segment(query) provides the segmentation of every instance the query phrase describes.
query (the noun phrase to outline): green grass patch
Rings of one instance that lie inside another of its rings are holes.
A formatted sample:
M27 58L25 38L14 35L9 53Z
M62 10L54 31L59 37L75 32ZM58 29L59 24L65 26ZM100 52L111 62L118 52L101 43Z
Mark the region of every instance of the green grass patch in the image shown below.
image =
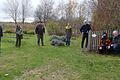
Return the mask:
M36 43L37 38L36 37L35 35L25 35L23 40L22 41L22 47L20 48L16 48L15 45L15 38L3 38L2 41L2 52L0 55L0 80L120 80L120 58L116 56L107 55L101 55L94 53L88 53L90 52L85 53L81 52L80 45L80 39L74 40L72 40L72 43L70 47L57 47L51 46L49 41L50 39L51 38L45 35L45 46L41 47L43 46L38 47ZM13 34L5 34L5 36L16 36Z

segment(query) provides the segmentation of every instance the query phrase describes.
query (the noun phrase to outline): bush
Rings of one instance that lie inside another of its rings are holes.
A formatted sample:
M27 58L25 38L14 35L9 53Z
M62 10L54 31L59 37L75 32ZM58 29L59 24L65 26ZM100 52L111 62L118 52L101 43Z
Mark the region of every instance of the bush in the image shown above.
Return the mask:
M29 34L34 35L36 33L32 30L27 30L29 31L26 30L22 32L25 34Z
M64 46L66 44L62 41L57 39L53 39L51 42L51 45L56 46Z
M48 21L46 27L47 25L47 30L49 35L57 35L61 36L65 34L65 32L61 27L59 24L59 22L53 21Z
M51 36L50 42L51 40L51 45L56 46L64 46L66 41L66 38L64 36L60 36L55 35Z
M3 29L4 33L15 33L15 30L11 28L11 29L4 30Z
M50 39L51 42L54 38L55 39L60 40L64 42L66 42L66 40L65 36L62 36L52 35Z

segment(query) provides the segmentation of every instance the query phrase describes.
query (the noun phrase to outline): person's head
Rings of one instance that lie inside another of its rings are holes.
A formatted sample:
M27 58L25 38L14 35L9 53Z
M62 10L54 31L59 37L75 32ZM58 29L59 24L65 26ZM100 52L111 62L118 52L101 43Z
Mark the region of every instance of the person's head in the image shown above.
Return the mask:
M16 27L18 28L19 26L17 23Z
M115 37L119 35L119 33L116 29L114 32L113 30L113 36Z
M67 26L71 25L69 24L71 23L67 23Z
M102 39L106 39L108 36L106 32L103 32L102 37Z
M16 28L20 28L22 27L18 24L17 23Z
M67 23L66 29L70 29L71 28L70 23Z
M92 22L90 21L88 21L88 23L90 26Z
M85 19L84 24L88 24L87 19L86 21Z
M39 21L36 23L41 24L43 25L44 24L43 21Z

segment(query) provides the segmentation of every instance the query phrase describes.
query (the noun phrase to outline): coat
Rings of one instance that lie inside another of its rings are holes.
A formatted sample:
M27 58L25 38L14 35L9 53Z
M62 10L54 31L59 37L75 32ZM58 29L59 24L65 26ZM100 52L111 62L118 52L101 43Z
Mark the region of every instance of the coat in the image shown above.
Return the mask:
M37 25L35 30L36 34L41 35L43 35L45 33L45 29L43 25L41 24L39 24Z
M72 35L72 30L71 26L66 26L66 35L67 37L71 37Z
M89 32L91 29L90 25L88 24L86 24L82 26L80 30L81 33L89 33Z
M3 35L3 31L1 25L0 28L0 39Z

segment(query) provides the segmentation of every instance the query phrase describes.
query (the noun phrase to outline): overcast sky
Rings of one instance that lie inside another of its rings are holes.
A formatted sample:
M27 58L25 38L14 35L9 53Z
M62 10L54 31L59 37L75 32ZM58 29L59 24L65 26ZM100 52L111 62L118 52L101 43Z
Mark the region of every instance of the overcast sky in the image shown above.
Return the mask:
M4 13L3 8L6 6L4 4L6 0L0 0L0 23L2 21L6 22L7 21L11 21L9 22L13 21L8 15ZM37 6L40 2L40 0L31 0L32 2L33 9L35 10ZM67 2L69 0L53 0L55 1L55 5L56 5L61 1ZM30 21L34 19L33 18L30 18L26 21ZM83 0L75 0L79 2L85 1Z

